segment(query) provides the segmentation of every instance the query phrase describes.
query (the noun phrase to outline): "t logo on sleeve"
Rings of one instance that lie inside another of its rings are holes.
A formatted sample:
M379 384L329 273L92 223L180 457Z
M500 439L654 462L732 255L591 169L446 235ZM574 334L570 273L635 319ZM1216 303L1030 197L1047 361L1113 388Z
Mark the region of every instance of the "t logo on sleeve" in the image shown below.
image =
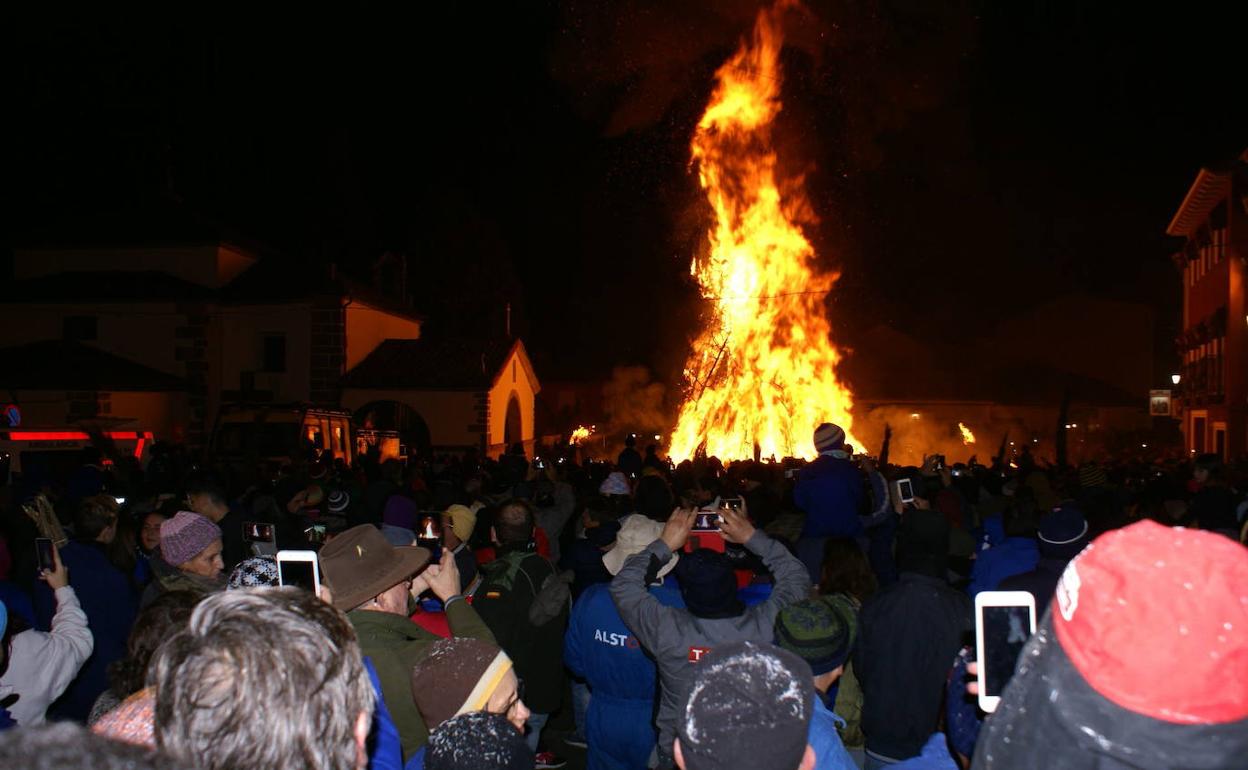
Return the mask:
M711 647L690 646L688 652L688 663L698 663L702 657L711 651Z

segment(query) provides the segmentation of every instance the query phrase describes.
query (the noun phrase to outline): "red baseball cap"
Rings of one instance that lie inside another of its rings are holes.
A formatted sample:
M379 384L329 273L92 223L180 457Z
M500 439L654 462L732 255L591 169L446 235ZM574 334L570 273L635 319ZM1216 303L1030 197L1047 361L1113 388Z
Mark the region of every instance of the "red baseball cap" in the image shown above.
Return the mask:
M1057 639L1081 676L1098 693L1123 708L1164 721L1182 724L1219 724L1248 718L1248 549L1221 535L1144 521L1100 536L1067 567L1057 587L1052 617Z

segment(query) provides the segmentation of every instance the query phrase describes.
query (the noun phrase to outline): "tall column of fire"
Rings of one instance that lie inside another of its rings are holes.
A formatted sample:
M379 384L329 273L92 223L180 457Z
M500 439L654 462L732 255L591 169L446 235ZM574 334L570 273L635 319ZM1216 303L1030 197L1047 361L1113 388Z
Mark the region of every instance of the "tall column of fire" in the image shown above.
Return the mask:
M700 184L714 213L707 254L694 259L691 269L713 309L708 324L695 343L684 369L689 388L670 442L670 455L678 461L692 456L704 443L706 453L725 459L752 458L757 443L763 457L813 456L812 431L823 421L837 422L850 436L852 395L835 373L841 355L833 344L824 300L840 274L819 270L813 247L796 223L797 213L810 208L800 185L788 185L782 197L772 139L773 123L780 109L782 31L779 17L795 4L784 0L760 12L751 35L716 73L716 86L691 144Z

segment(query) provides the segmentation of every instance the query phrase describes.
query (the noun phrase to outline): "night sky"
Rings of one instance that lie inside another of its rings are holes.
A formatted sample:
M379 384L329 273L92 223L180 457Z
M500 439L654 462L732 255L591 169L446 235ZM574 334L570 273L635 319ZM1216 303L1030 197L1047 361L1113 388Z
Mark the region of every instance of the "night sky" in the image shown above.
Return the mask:
M362 279L384 251L409 255L411 293L432 332L441 327L500 330L507 301L544 378L600 378L616 364L643 362L668 379L678 370L700 309L686 270L708 222L688 165L688 142L720 64L751 25L758 3L704 2L541 2L421 6L420 15L302 15L298 18L60 19L26 26L8 40L9 207L13 244L94 240L103 222L128 223L107 237L139 243L172 229L187 211L262 244L293 270L316 270L331 260ZM1222 7L1145 10L1126 3L914 2L812 3L791 22L778 150L785 170L803 174L820 223L810 234L827 266L844 271L830 308L838 339L851 345L870 327L884 323L929 343L976 335L1017 310L1070 291L1150 303L1164 316L1159 335L1174 335L1180 294L1164 229L1200 165L1226 160L1248 145L1248 84L1240 36L1247 20Z

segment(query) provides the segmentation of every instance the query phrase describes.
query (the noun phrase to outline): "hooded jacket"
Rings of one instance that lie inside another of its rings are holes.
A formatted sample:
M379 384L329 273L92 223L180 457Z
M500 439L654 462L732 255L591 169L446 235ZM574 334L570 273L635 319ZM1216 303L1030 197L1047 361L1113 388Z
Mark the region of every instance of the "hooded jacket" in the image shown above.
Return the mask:
M676 735L678 716L694 673L693 665L714 646L739 641L771 642L774 637L774 620L781 607L807 596L809 580L805 567L780 544L757 529L745 546L761 558L774 577L775 586L770 597L734 616L710 619L697 617L685 609L665 606L646 587L646 575L653 559L665 564L673 554L661 538L628 559L610 586L611 595L623 621L657 663L661 685L658 719L660 760L671 764L672 744Z

